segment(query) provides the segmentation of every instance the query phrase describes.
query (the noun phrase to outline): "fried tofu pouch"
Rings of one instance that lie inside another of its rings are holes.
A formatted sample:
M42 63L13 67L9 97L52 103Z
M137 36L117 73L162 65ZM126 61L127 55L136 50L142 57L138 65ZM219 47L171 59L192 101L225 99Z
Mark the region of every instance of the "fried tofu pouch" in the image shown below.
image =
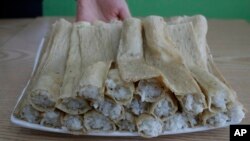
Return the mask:
M174 25L167 25L166 32L168 37L172 39L182 56L184 60L185 65L187 65L191 71L194 77L199 84L205 94L208 106L208 109L203 115L203 122L207 120L209 116L213 115L217 118L214 118L216 123L216 120L222 124L221 122L224 121L223 125L228 121L230 121L230 118L224 118L226 117L223 113L230 111L229 105L235 105L235 103L238 103L234 95L234 91L225 83L218 78L213 74L212 74L208 68L207 57L205 54L207 54L206 47L206 34L207 26L206 19L202 16L198 15L198 16L178 18L178 22ZM238 108L240 115L237 117L243 117L241 115L243 109ZM211 113L209 114L209 110Z
M177 110L178 110L178 106L177 101L173 94L174 93L172 93L168 90L164 90L163 93L164 93L162 97L155 102L151 104L150 108L149 109L149 113L156 116L157 117L162 120L166 120L167 119L173 115L176 114Z
M77 95L77 90L81 73L81 63L80 46L79 41L78 30L79 26L87 26L90 24L86 23L75 23L73 26L72 32L70 38L70 47L69 51L68 56L65 73L64 77L63 84L60 90L60 96L56 106L59 109L69 114L75 115L80 114L82 114L90 110L90 107L85 99L81 98Z
M63 113L57 110L53 110L55 111L49 111L42 114L42 118L40 124L43 126L56 128L60 128L61 126L61 119L63 114L61 114Z
M136 119L136 123L139 135L143 136L141 137L145 137L147 138L159 136L162 132L163 128L163 124L161 120L149 114L142 114Z
M81 68L82 74L79 83L79 96L91 101L100 100L104 99L104 83L106 79L111 64L115 59L119 42L120 35L121 29L121 23L119 22L109 24L103 22L99 22L95 24L85 27L79 29L80 43L80 47L82 64Z
M62 19L54 23L52 31L54 31L55 32L51 34L50 38L52 38L51 42L48 42L47 47L48 45L50 49L47 57L44 64L43 63L43 67L39 68L41 69L34 84L32 84L32 88L28 98L32 106L39 111L43 111L41 112L47 111L54 110L56 102L57 102L59 96L60 90L61 85L62 85L65 68L69 44L69 39L68 41L71 31L71 27L72 27L71 23L68 22Z
M207 23L207 21L205 17L201 15L196 15L194 16L190 16L192 17L186 16L181 17L179 16L170 18L167 23L168 23L168 27L172 25L174 26L177 25L185 23L189 23L192 22L193 26L193 30L195 33L194 37L195 36L198 47L199 45L198 52L200 52L196 55L200 55L202 60L199 61L203 63L204 63L205 66L204 66L207 70L208 62L208 54L206 50L207 50L207 43L206 36L208 28ZM186 49L184 48L183 48L184 50ZM191 38L193 38L192 36ZM192 55L191 53L190 55Z
M74 134L80 134L83 130L85 133L85 129L83 123L83 117L79 115L74 115L66 114L65 116L61 118L61 120L62 128L67 130Z
M200 88L192 76L188 68L185 66L181 56L171 40L165 36L165 32L166 24L162 17L154 16L149 16L143 20L143 26L145 33L145 41L146 45L145 50L145 54L146 62L151 65L157 68L162 71L163 77L163 81L166 85L175 95L184 111L191 114L196 115L203 112L203 110L207 108L205 97Z
M88 112L84 115L83 119L84 117L83 123L86 128L87 131L104 132L102 131L107 132L111 132L116 130L116 126L115 126L114 122L112 122L109 118L98 112L94 110Z
M182 23L184 24L179 24L167 26L167 28L166 32L169 33L170 38L174 41L175 44L185 61L184 62L189 68L191 70L192 74L198 83L199 83L205 94L207 99L208 107L211 111L215 111L218 110L222 111L226 109L226 105L230 100L232 95L229 88L222 82L207 70L206 62L201 61L207 59L202 59L202 57L196 40L194 32L192 23Z
M125 114L124 110L125 111L123 106L114 102L112 99L106 98L105 99L101 101L97 101L93 102L93 106L96 110L97 111L101 113L105 116L109 118L111 120L116 123L117 122L124 117L124 112Z
M61 126L60 121L62 113L60 111L56 110L44 112L40 112L34 108L33 107L28 101L22 101L22 103L18 109L18 112L16 113L18 117L19 118L30 123L37 124L41 124L39 125L49 127L56 128L60 128Z
M161 87L163 86L161 77L161 72L157 69L147 64L144 57L143 39L142 32L142 25L140 20L135 18L129 18L124 21L122 33L117 57L118 68L122 79L127 82L138 82L138 86L136 89L135 93L139 95L140 95L142 102L146 101L147 102L156 102L164 94Z
M134 89L135 91L134 84L132 82L126 83L128 82L123 81L120 76L118 69L110 69L106 80L105 83L106 88L106 92L105 94L112 99L117 103L122 105L126 105L131 103L133 97Z
M115 124L118 126L118 130L121 131L127 132L128 131L132 132L136 132L135 116L131 113L126 111L122 119Z
M147 79L160 76L160 74L158 70L146 64L144 57L142 34L142 29L141 22L139 19L133 18L129 18L124 21L123 24L120 42L117 57L117 62L119 71L122 79L127 82L135 82L143 79Z

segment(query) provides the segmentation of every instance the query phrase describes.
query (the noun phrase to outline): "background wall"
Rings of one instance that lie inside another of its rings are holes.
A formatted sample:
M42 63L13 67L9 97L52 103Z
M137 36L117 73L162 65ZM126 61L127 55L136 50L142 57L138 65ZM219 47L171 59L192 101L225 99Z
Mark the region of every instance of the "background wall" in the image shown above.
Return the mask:
M243 19L250 20L250 0L127 0L130 10L133 16L145 16L154 14L155 15L159 15L167 17L171 16L180 15L187 15L202 14L209 18L233 19ZM74 16L76 11L75 0L44 0L43 5L43 12L44 16Z

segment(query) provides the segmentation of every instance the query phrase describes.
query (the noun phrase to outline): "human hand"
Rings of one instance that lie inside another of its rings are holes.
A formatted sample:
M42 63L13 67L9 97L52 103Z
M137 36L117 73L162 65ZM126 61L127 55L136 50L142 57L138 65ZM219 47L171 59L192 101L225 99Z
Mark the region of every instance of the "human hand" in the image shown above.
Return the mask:
M130 13L127 5L125 0L78 0L77 3L77 12L76 21L86 21L93 22L97 20L100 20L108 22L112 20L123 20L130 16Z

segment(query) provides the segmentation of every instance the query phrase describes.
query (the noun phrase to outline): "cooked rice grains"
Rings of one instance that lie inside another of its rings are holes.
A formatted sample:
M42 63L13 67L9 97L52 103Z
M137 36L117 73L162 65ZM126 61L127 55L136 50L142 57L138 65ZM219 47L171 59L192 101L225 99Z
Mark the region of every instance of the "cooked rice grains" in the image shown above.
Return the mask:
M65 38L62 33L57 30L61 29L55 24L53 30L57 29L50 37L57 38L56 42L51 39L47 46L53 48L44 54L43 61L40 65L41 70L36 74L30 89L29 100L25 102L18 112L18 118L34 124L39 124L46 127L63 129L68 131L73 134L84 134L90 132L110 132L114 131L127 132L135 132L144 137L155 137L169 131L179 131L184 129L206 125L211 126L222 126L230 122L240 122L244 117L244 112L243 107L234 96L234 91L209 70L207 70L207 62L200 63L199 60L206 61L206 54L205 49L199 50L196 44L196 34L203 46L205 39L206 32L199 31L201 24L194 24L194 31L192 30L192 21L185 26L181 23L174 24L181 24L177 26L171 25L169 28L161 17L151 16L143 20L132 18L126 19L121 27L121 22L116 22L109 24L101 22L93 24L83 22L70 25L72 29L70 38L69 43L65 44L71 47L65 47L64 52L59 52L59 56L65 54L65 50L68 50L67 60L63 57L64 62L59 61L59 59L53 59L53 55L58 54L57 49L61 40ZM176 37L175 34L179 34L175 28L179 29L186 34L185 36L192 35L192 45L191 49L196 50L196 53L202 55L189 56L190 48L180 48L189 40L184 40L186 37ZM55 64L59 63L61 68L66 69L57 69L50 63L45 61L51 61ZM165 30L170 30L169 34L175 43L168 37L163 37ZM199 64L205 67L205 71L198 69ZM216 87L209 83L217 81ZM199 20L200 16L196 18L191 18L190 20L194 19ZM59 71L60 76L54 71ZM60 33L60 36L53 34ZM194 58L203 58L198 60Z

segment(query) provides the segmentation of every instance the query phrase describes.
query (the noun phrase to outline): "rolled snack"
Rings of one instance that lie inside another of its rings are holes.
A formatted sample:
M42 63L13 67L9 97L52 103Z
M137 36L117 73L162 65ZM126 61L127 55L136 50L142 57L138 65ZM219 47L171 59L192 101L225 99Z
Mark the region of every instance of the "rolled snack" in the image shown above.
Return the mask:
M173 115L168 118L164 119L163 121L164 127L163 125L163 129L164 133L166 131L175 131L182 130L186 128L194 127L197 123L197 122L196 118L191 115L189 115L181 113L177 113Z
M117 124L119 131L125 131L134 132L136 131L135 118L133 114L129 112L126 111L123 118L117 123Z
M202 45L199 45L195 34L192 22L187 22L189 23L181 23L173 25L167 25L166 27L166 31L165 31L167 38L170 38L173 42L181 55L183 59L184 64L191 69L193 66L199 67L205 70L208 70L207 65L207 56L204 54L207 54L206 49L206 45L200 46ZM206 38L203 34L202 37L203 35L206 40Z
M230 121L228 116L227 116L226 112L218 112L214 113L207 110L205 111L204 111L201 118L202 118L203 124L204 125L216 126L218 127L226 125L226 123L228 123Z
M41 119L41 115L40 112L35 109L29 104L25 104L21 109L21 110L18 116L19 118L28 122L32 123L36 123L36 124L40 123Z
M245 117L245 113L244 108L240 103L236 102L234 103L232 103L228 106L226 111L222 111L214 113L215 112L211 112L208 110L204 111L202 115L201 114L201 119L204 125L217 126L224 126L230 123L231 124L236 124L240 122Z
M62 114L60 111L49 111L47 112L46 112L42 114L42 118L40 124L44 126L57 128L61 127L61 120L60 122Z
M227 114L228 112L227 116L228 114L231 123L236 123L234 124L239 123L240 123L245 116L246 109L244 107L239 101L235 101L235 102L230 104L229 106L228 104L228 109Z
M86 100L82 98L76 97L74 98L65 98L61 101L60 105L57 106L58 108L67 113L69 113L73 115L76 115L85 113L89 110L91 109L91 108Z
M212 74L202 69L198 68L194 68L190 71L192 71L194 77L197 81L204 92L205 93L208 106L208 109L212 112L225 111L227 107L228 104L232 103L237 100L233 98L233 92L222 82L216 77Z
M106 46L103 48L107 48L107 50L103 52L108 55L105 55L108 61L111 58L115 60L115 59L117 55L118 48L120 40L121 33L123 22L118 20L113 20L108 23L101 21L97 21L92 24L97 28L97 38L100 42L99 46Z
M84 126L86 127L87 131L99 131L97 132L106 131L115 131L116 129L116 127L114 123L107 117L98 112L95 111L95 110L91 110L93 111L90 111L85 114L84 115Z
M190 17L189 16L185 16L181 17L181 16L170 18L168 23L176 25L186 23L191 23L193 24L193 28L195 35L195 37L197 42L199 53L197 54L201 55L201 59L203 60L199 60L205 64L205 68L207 68L207 63L208 65L207 58L208 58L206 50L207 46L206 36L208 28L207 22L206 18L202 15L195 15ZM197 53L192 53L195 54ZM190 37L189 35L188 37Z
M164 92L164 87L165 87L163 83L160 82L162 81L156 78L150 78L152 79L140 80L136 89L136 94L139 94L141 98L141 101L144 102L144 101L147 102L155 102L162 98L165 93Z
M121 32L121 22L110 23L100 22L100 21L94 24L95 25L83 26L79 27L78 33L79 33L81 57L82 63L82 73L89 66L101 61L107 62L112 61L114 61L117 54L117 50L119 45L119 41Z
M146 41L145 54L146 62L151 65L157 68L162 71L163 77L163 81L168 88L174 93L184 111L196 115L200 113L207 107L204 95L188 69L184 64L180 54L175 48L175 47L169 38L166 38L165 33L166 24L162 17L155 16L151 16L144 19L143 24L145 32Z
M56 102L58 98L60 89L59 80L60 79L58 75L52 72L51 73L41 74L37 80L35 80L35 84L28 98L30 102L33 107L40 111L49 111L54 110Z
M168 31L167 29L168 34L175 43L177 48L178 48L184 59L185 64L189 67L194 77L199 84L203 91L206 97L208 107L211 112L224 111L226 108L227 103L232 102L233 98L233 94L234 92L225 84L212 74L209 71L206 65L207 62L206 62L202 60L207 60L207 58L201 58L203 57L199 50L199 47L195 38L195 33L193 29L192 23L182 23L184 24L180 24L169 26L167 26ZM206 50L205 49L203 54L207 54Z
M31 93L30 91L29 97L29 101L34 108L40 111L49 111L54 110L57 99L58 101L59 94L59 90L62 84L63 80L64 73L68 50L68 41L71 30L71 23L68 22L64 20L58 20L53 26L54 30L53 31L55 32L51 38L54 40L50 42L52 43L47 45L51 48L49 51L47 59L45 61L44 65L39 73L39 75L32 86Z
M43 45L43 46L41 50L41 54L43 54L37 59L40 61L38 61L36 66L38 67L34 70L33 76L31 80L32 85L33 84L32 82L38 78L40 73L42 72L42 68L46 65L43 64L46 64L46 60L48 59L50 52L52 43L53 43L54 38L55 34L57 34L56 30L58 29L55 28L56 24L52 24L52 27L51 25L48 31L46 35L45 33L44 40L45 38Z
M104 82L106 79L111 62L115 60L118 45L120 36L121 24L120 22L111 24L108 24L103 22L99 22L93 25L87 27L79 28L80 44L81 55L82 65L82 75L79 84L79 96L80 96L92 101L99 100L103 100L104 94Z
M76 132L84 130L83 123L83 118L81 116L77 115L70 115L68 114L64 116L61 121L63 123L61 123L63 127L64 128L65 128L70 131Z
M123 80L127 82L134 82L138 81L142 79L148 79L154 77L160 76L160 74L158 70L153 67L146 64L143 53L143 49L142 32L141 22L139 19L133 18L127 18L123 23L122 33L119 46L117 58L118 68L120 73Z
M149 107L150 104L146 102L142 102L139 96L135 95L134 94L134 98L132 100L130 104L126 105L126 107L129 111L138 116L139 115L143 114L141 113L146 113L148 111Z
M104 98L104 84L111 64L111 60L110 62L98 62L91 65L84 70L82 77L79 84L79 96L92 101L102 101Z
M213 74L215 76L221 81L225 84L233 91L235 99L238 99L237 96L236 92L234 91L231 85L228 81L227 82L224 76L223 76L221 72L218 68L215 63L209 47L210 46L207 46L207 50L208 58L207 57L208 61L208 68L209 72Z
M167 26L167 30L168 30L166 33L172 28L176 29L176 28L180 27L177 25L180 25L191 24L192 22L194 35L196 37L199 53L194 53L194 52L191 54L198 55L196 54L201 55L201 59L197 58L198 61L199 59L201 64L203 62L205 65L204 69L207 70L218 78L230 88L232 89L230 85L221 74L219 70L216 67L213 61L210 50L207 44L206 37L207 32L208 28L207 22L206 18L202 15L196 15L191 17L187 16L179 17L181 16L170 18L168 23L171 24ZM192 35L186 35L189 37L191 36L191 40L193 37L193 33L188 33ZM184 29L180 29L180 31L186 30ZM192 48L195 47L197 46L192 46ZM186 34L184 33L179 33L182 34ZM186 51L184 50L183 50L184 52Z
M132 100L134 91L134 84L131 82L128 83L123 81L120 76L118 69L112 69L110 70L109 71L108 76L105 82L106 88L106 92L105 94L115 101L118 104L125 105L129 104Z
M151 115L147 114L143 114L141 115L136 119L136 123L138 131L138 135L139 134L144 137L150 138L151 137L155 137L161 134L162 132L163 124L161 120Z
M93 104L93 106L94 108L105 116L110 118L112 121L116 121L115 122L120 120L124 115L124 110L123 106L116 103L110 99L106 98L102 101L95 101Z
M63 83L61 88L60 95L59 99L56 105L57 108L69 114L73 115L82 114L86 112L91 109L86 100L77 96L77 90L79 82L79 80L81 76L81 57L80 52L79 37L77 31L78 27L88 26L88 23L74 23L70 39L70 47L69 51L68 56L65 73Z
M149 111L150 113L163 120L175 114L178 109L177 101L173 94L166 90L163 91L164 95L161 99L160 99L151 105Z

